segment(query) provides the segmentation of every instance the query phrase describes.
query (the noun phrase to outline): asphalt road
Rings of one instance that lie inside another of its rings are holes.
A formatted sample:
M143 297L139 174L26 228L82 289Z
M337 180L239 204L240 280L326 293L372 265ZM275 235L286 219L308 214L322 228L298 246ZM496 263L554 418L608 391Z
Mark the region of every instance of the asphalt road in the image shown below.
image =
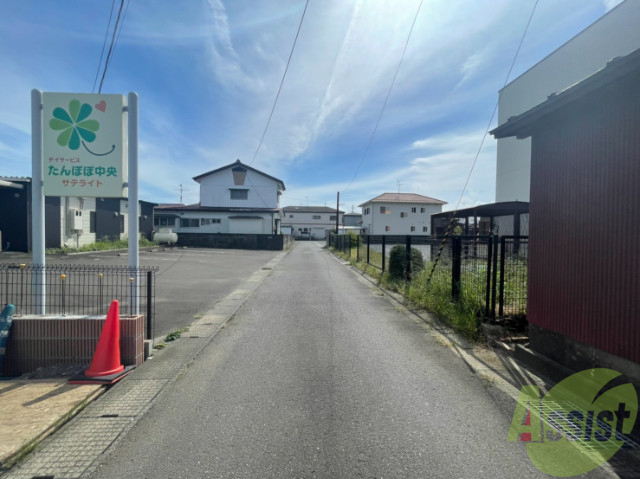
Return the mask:
M207 310L213 303L226 296L263 265L280 252L274 251L256 251L223 249L141 248L139 256L140 266L157 266L155 293L155 316L154 337L161 338L172 331L185 327L193 321L195 316ZM46 257L47 264L55 264L128 265L128 254L123 251L65 255L51 255ZM1 253L0 262L9 263L23 262L31 263L31 255L17 253Z
M476 376L450 350L434 341L422 324L399 311L371 287L314 242L298 243L184 373L164 390L151 409L123 439L114 446L93 477L102 478L319 477L343 478L362 477L512 478L546 477L531 465L523 445L505 441L515 404Z

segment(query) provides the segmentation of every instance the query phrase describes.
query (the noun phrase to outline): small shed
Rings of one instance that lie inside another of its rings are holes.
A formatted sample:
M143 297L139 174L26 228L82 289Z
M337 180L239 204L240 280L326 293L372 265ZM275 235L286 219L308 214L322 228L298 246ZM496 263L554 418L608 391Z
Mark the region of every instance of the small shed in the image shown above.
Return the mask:
M639 214L640 210L640 49L626 56L610 61L605 68L560 93L550 95L546 101L496 128L492 133L496 138L514 137L523 138L531 137L532 151L531 173L528 316L530 324L530 343L532 348L572 368L606 366L627 374L636 380L640 379L640 282Z

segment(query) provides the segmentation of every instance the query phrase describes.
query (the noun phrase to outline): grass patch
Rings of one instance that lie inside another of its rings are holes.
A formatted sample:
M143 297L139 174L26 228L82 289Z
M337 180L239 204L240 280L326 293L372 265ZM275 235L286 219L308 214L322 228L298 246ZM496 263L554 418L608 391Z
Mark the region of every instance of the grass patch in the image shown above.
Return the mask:
M182 334L188 331L188 328L184 328L182 329L178 329L167 334L165 341L169 342L174 341L180 338Z
M128 239L112 241L101 241L90 244L84 245L78 248L64 246L60 248L52 248L46 249L46 254L64 254L80 252L106 251L120 249L124 249L128 248ZM151 247L156 246L159 244L143 237L139 242L139 247Z
M447 271L437 269L429 284L427 280L431 269L431 264L427 263L422 271L413 277L411 281L392 277L387 273L382 273L381 269L362 261L358 262L350 261L357 268L376 280L380 286L403 295L418 307L437 315L444 322L469 339L478 340L480 335L478 325L484 309L484 305L463 290L459 301L453 301L451 294L451 274ZM370 250L370 263L378 260L381 266L382 254ZM346 260L353 260L349 256L331 248L332 253Z
M427 282L431 268L427 267L407 285L405 292L406 297L413 303L437 315L454 329L470 339L479 339L478 324L483 312L484 306L462 290L460 300L454 301L451 295L451 276L446 272L436 270L430 282Z
M159 350L165 349L168 346L164 343L160 342L161 343L157 343L154 347L154 349Z

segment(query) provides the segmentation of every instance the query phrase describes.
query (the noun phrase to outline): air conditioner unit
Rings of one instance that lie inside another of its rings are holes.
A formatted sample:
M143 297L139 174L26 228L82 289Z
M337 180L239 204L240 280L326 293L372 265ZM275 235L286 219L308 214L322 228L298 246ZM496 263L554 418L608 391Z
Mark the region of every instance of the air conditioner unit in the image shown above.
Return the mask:
M82 210L74 209L69 209L67 217L68 221L68 227L70 231L75 232L82 232L83 227L82 214Z

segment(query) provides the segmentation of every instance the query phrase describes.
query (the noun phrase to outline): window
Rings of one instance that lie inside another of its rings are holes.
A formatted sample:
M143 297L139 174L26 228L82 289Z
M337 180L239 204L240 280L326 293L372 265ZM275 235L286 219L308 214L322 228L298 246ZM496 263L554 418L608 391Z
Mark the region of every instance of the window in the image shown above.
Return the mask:
M293 215L289 215L290 218L293 218L295 216Z
M335 221L336 219L336 215L331 215L329 219L331 221Z
M247 200L248 198L248 190L246 189L230 189L230 199L235 200Z
M427 208L421 207L420 211L421 213L425 213L426 209Z
M198 218L181 218L180 221L180 227L183 228L192 228L199 227L200 225L200 219Z
M386 207L382 206L380 208L380 213L383 214L388 214Z
M158 216L154 216L154 225L157 226L173 226L174 224L174 219L169 217Z
M388 231L386 232L390 231L390 226L385 226L385 231Z
M411 226L410 230L411 232L415 232L416 230L415 226Z
M321 218L321 216L319 215L314 215L311 217L315 220L320 220Z
M365 215L369 215L371 212L370 207L366 207L368 208L365 208L365 212L364 213Z
M95 233L96 223L96 212L94 211L90 211L90 233Z
M416 213L417 212L417 208L416 207L412 207L411 210L412 213Z
M222 223L221 222L221 219L217 218L202 218L201 221L201 225L218 224Z
M423 232L426 232L424 233L428 232L428 228L427 226L423 226Z
M399 214L401 215L399 216L403 218L408 216L406 212L402 212Z

